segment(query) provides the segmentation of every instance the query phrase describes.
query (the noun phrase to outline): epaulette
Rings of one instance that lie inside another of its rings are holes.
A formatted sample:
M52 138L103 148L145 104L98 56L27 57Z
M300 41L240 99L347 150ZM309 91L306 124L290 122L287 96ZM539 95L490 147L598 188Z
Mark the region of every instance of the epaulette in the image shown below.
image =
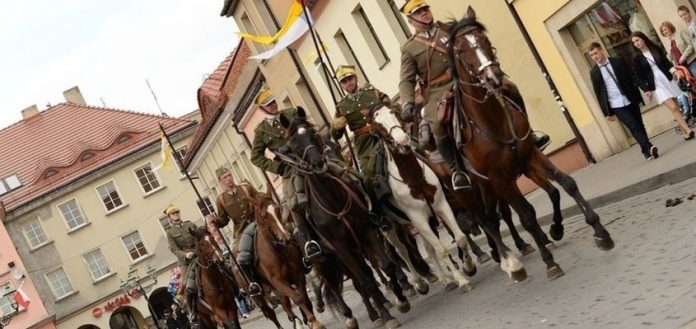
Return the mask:
M374 88L374 86L369 82L365 83L361 88L363 90L373 90Z

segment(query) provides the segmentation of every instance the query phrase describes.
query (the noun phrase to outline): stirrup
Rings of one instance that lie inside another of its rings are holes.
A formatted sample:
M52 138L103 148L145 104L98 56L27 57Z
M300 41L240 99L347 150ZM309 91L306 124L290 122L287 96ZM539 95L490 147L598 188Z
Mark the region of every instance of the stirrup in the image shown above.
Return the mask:
M248 288L248 290L249 296L254 297L260 296L262 292L260 285L256 282L251 282Z
M310 240L305 243L304 249L306 257L309 260L316 258L322 254L321 249L319 245L316 241L312 240Z
M471 190L472 188L471 182L469 177L468 176L465 172L460 170L457 170L452 173L452 185L454 190L460 190L464 191Z

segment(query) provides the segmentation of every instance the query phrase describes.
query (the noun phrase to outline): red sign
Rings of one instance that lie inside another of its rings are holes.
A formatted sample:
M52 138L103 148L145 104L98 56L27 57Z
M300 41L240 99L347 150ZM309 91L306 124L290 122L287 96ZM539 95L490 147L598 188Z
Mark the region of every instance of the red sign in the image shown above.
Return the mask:
M97 307L92 310L93 317L94 316L96 318L100 318L102 316L103 312L101 308L99 307Z
M107 302L104 306L104 310L110 312L122 306L130 304L130 298L125 294L122 296L117 296L114 300ZM103 315L102 307L97 307L92 310L93 317L98 318ZM138 295L134 295L136 299L140 297L139 293Z

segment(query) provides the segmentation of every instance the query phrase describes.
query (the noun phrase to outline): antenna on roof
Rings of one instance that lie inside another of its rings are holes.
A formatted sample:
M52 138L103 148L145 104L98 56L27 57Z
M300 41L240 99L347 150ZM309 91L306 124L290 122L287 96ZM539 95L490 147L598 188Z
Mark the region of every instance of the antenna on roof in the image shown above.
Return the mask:
M105 102L101 96L99 99L103 105L103 107L107 107L106 103Z
M148 80L149 79L145 79L147 85L154 99L155 103L156 103L160 113L161 113L162 116L168 117L168 116L162 109L158 101L157 97L150 84Z

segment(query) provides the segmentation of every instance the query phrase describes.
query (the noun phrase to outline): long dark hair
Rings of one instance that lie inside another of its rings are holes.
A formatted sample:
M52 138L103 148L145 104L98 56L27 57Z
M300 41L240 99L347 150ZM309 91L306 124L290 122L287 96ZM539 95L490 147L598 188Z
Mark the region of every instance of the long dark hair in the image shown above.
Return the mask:
M646 45L656 61L660 60L665 55L661 47L660 47L647 37L643 32L639 31L634 31L631 35L631 41L633 37L637 37L643 40ZM637 54L641 54L643 52L634 45L631 46Z

